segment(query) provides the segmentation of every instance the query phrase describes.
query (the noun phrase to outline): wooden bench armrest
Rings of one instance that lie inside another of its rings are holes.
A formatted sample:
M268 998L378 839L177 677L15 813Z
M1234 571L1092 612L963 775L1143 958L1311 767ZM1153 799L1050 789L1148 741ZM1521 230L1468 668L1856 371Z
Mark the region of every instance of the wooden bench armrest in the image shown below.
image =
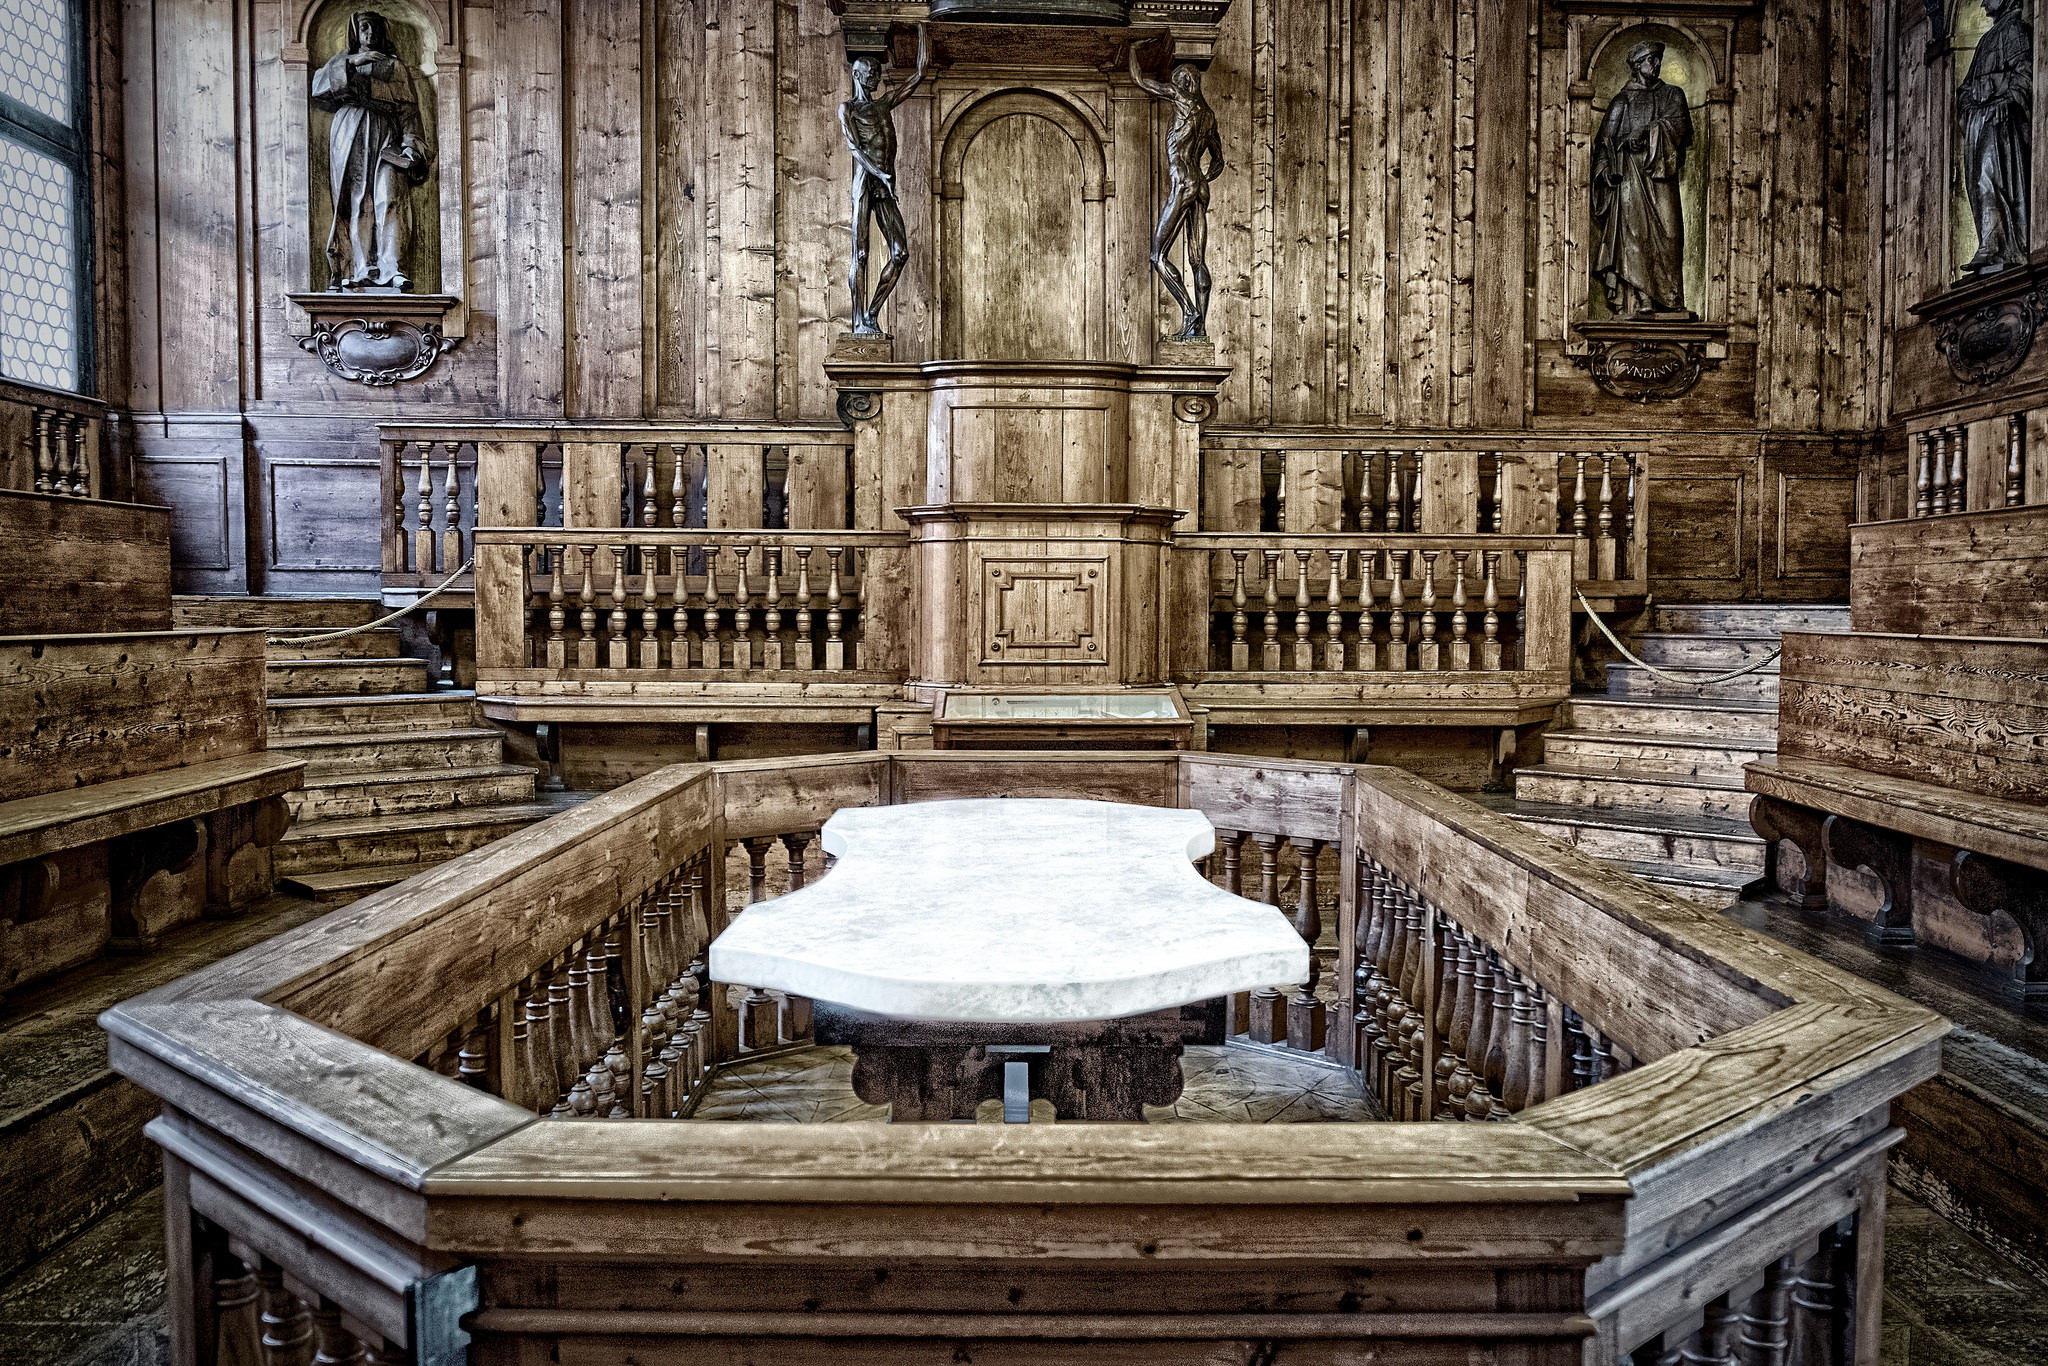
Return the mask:
M302 786L305 761L263 751L0 803L0 867L274 796Z
M1745 764L1746 790L1808 808L1823 810L1878 827L1947 844L2038 869L2048 870L2048 808L1814 760L1778 758Z

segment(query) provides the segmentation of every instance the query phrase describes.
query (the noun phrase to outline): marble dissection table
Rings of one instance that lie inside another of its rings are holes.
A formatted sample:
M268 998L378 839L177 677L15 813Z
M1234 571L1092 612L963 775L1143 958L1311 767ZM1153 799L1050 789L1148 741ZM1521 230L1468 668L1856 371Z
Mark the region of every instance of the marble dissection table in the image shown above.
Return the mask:
M714 981L780 990L813 999L818 1041L855 1047L855 1092L871 1104L891 1104L896 1120L972 1118L980 1101L1002 1097L1008 1118L1021 1118L1029 1095L1049 1098L1062 1118L1138 1120L1144 1104L1169 1105L1181 1093L1180 1053L1185 1043L1222 1041L1222 999L1234 992L1302 981L1309 970L1309 949L1278 909L1227 893L1203 879L1192 862L1214 851L1214 828L1199 811L1069 800L976 799L841 810L822 827L822 846L838 860L830 875L789 895L749 907L710 946L708 970Z

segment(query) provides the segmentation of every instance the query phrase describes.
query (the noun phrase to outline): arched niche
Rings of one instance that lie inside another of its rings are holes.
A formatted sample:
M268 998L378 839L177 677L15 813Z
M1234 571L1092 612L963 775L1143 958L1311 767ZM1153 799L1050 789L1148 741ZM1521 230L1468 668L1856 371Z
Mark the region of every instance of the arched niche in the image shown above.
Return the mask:
M1719 321L1726 303L1709 298L1712 278L1709 253L1720 226L1710 211L1710 197L1723 161L1715 126L1726 122L1711 116L1717 86L1726 84L1707 47L1682 28L1668 23L1639 23L1614 29L1588 54L1587 81L1592 93L1587 155L1614 98L1630 80L1627 52L1640 42L1651 41L1664 45L1661 80L1683 91L1692 117L1693 142L1678 184L1684 231L1684 287L1686 307L1701 319ZM1599 323L1614 318L1603 286L1589 271L1585 281L1586 317ZM1599 226L1591 221L1589 187L1586 246L1589 256L1600 248Z
M281 208L281 224L267 270L284 283L285 297L276 300L286 332L302 344L316 324L307 302L411 299L393 308L409 317L437 319L446 338L459 339L467 334L467 258L463 233L467 196L463 127L465 8L455 0L295 0L275 11L275 27L259 30L257 42L277 44L277 99L260 104L258 117L276 119L276 137L281 177L274 191ZM402 54L417 61L423 117L435 151L431 175L411 192L416 242L413 296L326 293L327 270L324 252L332 209L327 164L329 114L311 107L312 74L345 43L347 17L360 8L384 14ZM420 239L428 244L424 266L417 259Z
M944 132L941 152L942 344L946 357L971 360L1094 360L1103 358L1105 346L1106 249L1104 201L1108 188L1103 136L1081 110L1042 91L1014 90L992 95L964 109Z

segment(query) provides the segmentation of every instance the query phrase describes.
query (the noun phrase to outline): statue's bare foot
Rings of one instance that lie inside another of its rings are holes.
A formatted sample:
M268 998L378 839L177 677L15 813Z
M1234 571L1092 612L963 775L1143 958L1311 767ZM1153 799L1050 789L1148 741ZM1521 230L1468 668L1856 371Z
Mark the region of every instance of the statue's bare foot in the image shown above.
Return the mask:
M849 335L856 338L880 338L886 336L873 318L857 317L852 324Z

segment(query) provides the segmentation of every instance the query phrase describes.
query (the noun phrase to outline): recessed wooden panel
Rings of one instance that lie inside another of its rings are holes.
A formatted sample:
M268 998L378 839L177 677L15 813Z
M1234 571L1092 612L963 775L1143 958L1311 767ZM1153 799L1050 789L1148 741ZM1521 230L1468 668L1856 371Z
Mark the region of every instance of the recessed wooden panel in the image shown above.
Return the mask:
M1852 476L1800 476L1779 473L1773 530L1776 543L1775 572L1778 579L1824 579L1834 584L1843 578L1848 561L1850 521L1854 511L1856 479Z
M1104 663L1106 627L1105 618L1108 563L1105 557L1066 557L1031 560L983 559L983 663L992 665L1053 663L1082 664Z
M1852 619L1856 630L1966 636L2048 636L2048 505L1953 516L1930 517L1860 526L1854 529L1851 576Z
M174 566L181 569L230 569L228 520L228 474L225 456L170 457L138 456L136 464L137 500L172 508L171 543Z
M1085 273L1097 266L1089 253L1082 209L1084 169L1081 154L1068 132L1047 118L1018 112L995 120L976 133L963 158L962 253L959 273L965 358L1023 360L1073 359L1088 356Z
M269 566L272 570L375 571L381 567L374 522L359 515L361 509L379 504L379 467L366 463L316 460L269 460L267 467ZM436 478L434 490L435 514L441 517L442 482Z
M1744 577L1745 474L1669 475L1655 474L1649 490L1652 533L1650 540L1651 575L1654 579L1699 580L1739 583Z

